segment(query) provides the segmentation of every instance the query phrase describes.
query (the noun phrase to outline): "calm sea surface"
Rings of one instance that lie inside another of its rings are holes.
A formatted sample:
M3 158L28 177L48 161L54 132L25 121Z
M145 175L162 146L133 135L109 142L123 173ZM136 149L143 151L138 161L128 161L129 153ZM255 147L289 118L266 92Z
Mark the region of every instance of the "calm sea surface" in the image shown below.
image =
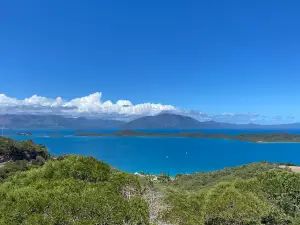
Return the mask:
M76 132L73 130L30 130L4 130L4 135L20 140L32 139L37 143L46 145L50 152L57 155L62 154L78 154L95 157L125 171L132 172L148 172L156 174L163 172L168 172L172 175L180 173L189 173L201 171L208 171L230 167L252 162L264 161L277 162L286 162L300 164L300 144L286 143L280 143L260 144L237 141L232 141L220 139L172 138L138 137L81 137L71 136ZM300 130L287 130L283 131L269 130L203 130L200 132L213 133L225 133L229 134L248 133L262 133L283 132L296 133L300 134ZM29 131L33 133L31 137L16 136L16 132L22 132ZM100 132L113 133L117 130L90 130L90 132ZM152 130L148 132L180 132L177 130ZM49 137L53 133L61 135L56 137Z

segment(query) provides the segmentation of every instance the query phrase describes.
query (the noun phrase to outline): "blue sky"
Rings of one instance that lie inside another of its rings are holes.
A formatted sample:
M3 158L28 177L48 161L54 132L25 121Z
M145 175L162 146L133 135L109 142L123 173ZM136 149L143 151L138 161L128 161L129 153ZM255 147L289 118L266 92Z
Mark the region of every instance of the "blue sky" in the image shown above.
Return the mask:
M256 0L248 1L233 0L225 1L160 1L156 0L146 1L135 0L129 1L67 1L46 0L42 1L12 1L0 2L0 93L2 93L2 107L15 99L20 101L35 95L53 99L59 96L67 103L76 98L80 98L101 91L101 98L89 103L95 111L105 106L92 106L98 102L112 101L114 108L118 100L129 100L132 105L147 103L162 104L157 109L164 109L164 104L187 110L198 110L206 114L209 119L224 114L229 121L242 120L272 123L300 121L299 95L300 73L300 28L299 1ZM28 100L40 104L40 99L36 98ZM146 111L142 106L145 112L153 112L150 105ZM13 104L28 104L18 102Z

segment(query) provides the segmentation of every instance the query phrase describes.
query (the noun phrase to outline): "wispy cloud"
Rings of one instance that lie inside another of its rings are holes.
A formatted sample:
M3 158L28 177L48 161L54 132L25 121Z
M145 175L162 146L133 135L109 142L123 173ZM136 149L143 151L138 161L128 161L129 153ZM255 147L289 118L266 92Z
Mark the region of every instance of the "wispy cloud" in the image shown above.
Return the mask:
M242 119L250 119L248 120L261 117L261 115L256 113L231 113L226 112L216 115L212 116L215 118L224 119L229 119L227 118L233 119L231 118Z
M170 112L178 114L188 116L199 119L210 118L210 116L206 113L199 110L191 110L181 109L175 108L177 109Z
M248 118L251 117L249 118L259 117L260 115L261 114L253 113L224 113L220 114L220 116L231 117L244 117Z
M296 118L292 116L287 116L286 119L289 120L294 120Z
M279 120L277 121L282 120L285 118L282 116L276 116L271 119L275 120Z

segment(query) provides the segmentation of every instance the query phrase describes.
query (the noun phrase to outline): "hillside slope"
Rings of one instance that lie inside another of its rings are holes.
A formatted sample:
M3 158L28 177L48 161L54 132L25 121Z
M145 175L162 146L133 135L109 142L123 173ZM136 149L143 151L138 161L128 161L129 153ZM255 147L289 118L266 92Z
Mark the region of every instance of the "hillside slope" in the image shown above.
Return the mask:
M166 113L162 113L155 116L147 116L136 119L123 125L122 128L131 129L195 129L200 127L201 123L197 120L190 117L179 115Z

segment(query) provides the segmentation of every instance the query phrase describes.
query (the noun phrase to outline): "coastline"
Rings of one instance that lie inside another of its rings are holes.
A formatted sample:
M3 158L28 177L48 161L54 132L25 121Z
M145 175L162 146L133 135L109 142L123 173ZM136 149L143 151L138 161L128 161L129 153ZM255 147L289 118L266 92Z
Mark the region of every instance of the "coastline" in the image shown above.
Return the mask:
M270 142L258 141L255 143L260 144L300 144L300 142L289 142L291 141L287 142L278 142L280 141L276 142Z
M97 137L144 137L167 138L194 138L221 139L237 141L243 141L253 143L300 143L300 134L278 133L264 133L266 134L261 133L239 134L235 135L215 133L216 134L212 134L197 132L191 132L169 133L155 133L143 132L132 130L123 130L118 132L106 134L107 133L82 133L74 134L74 136Z

